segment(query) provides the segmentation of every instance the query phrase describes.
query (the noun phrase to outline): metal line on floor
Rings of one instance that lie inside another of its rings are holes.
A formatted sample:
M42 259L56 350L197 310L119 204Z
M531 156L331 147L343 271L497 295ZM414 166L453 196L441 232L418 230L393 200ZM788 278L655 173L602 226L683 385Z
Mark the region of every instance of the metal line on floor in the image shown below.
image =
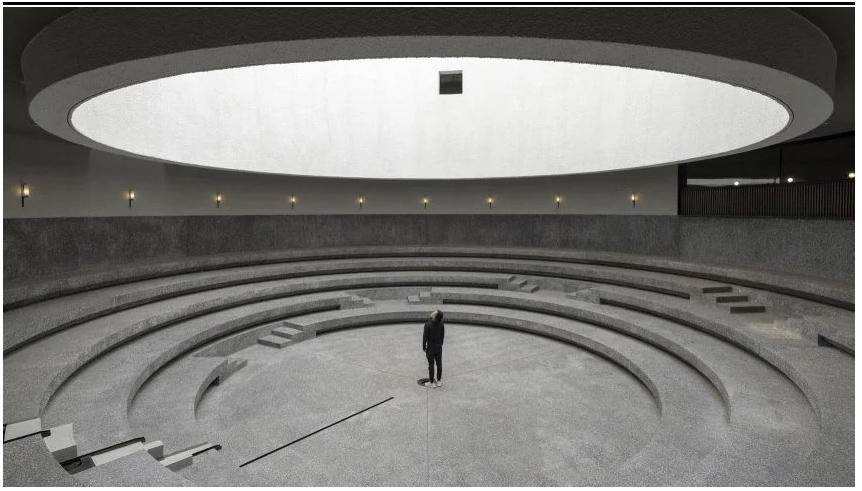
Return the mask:
M243 467L265 457L285 448L305 439L346 420L380 405L395 398L393 396L375 404L350 415L315 431L268 452L251 460L239 465L239 467Z

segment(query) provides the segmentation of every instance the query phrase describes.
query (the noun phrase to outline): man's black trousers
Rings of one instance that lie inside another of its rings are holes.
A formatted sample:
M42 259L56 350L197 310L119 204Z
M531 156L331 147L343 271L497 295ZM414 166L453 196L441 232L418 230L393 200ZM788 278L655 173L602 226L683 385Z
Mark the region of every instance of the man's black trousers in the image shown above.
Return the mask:
M442 350L434 353L430 351L426 351L426 357L428 361L429 379L430 381L441 380L442 378ZM437 376L435 380L434 373L434 364L436 360L437 372Z

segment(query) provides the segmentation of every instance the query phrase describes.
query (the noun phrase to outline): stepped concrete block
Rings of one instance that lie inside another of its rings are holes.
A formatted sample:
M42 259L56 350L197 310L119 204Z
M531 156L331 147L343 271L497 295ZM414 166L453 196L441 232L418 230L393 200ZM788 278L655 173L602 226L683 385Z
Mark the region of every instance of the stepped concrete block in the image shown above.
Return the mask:
M131 444L103 453L88 457L95 466L99 466L134 453L144 450L144 445L140 442L136 442Z
M272 335L281 337L297 341L304 339L306 334L304 331L291 327L283 326L272 330Z
M61 462L77 457L77 446L74 439L73 432L73 426L71 423L51 428L51 435L44 438L44 442L48 450Z
M750 298L746 295L724 295L715 297L715 303L727 303L748 302Z
M169 469L175 471L187 466L191 465L193 461L192 452L188 450L182 451L169 456L164 457L160 462Z
M4 431L4 442L8 441L38 432L42 430L40 417L28 420L7 424Z
M162 459L164 456L164 446L162 441L158 440L144 444L144 448L145 450L156 459Z
M526 284L520 288L520 291L523 291L529 293L533 293L539 289L539 286L538 286L534 284Z
M292 343L292 340L279 336L269 335L258 339L258 343L265 346L275 347L280 349Z
M729 293L733 291L732 286L712 286L710 287L703 287L701 290L702 293Z
M747 305L734 305L729 307L730 312L734 314L745 313L761 313L766 311L766 307L762 305L749 304Z
M408 295L407 298L407 302L413 304L420 303L420 299L418 295Z

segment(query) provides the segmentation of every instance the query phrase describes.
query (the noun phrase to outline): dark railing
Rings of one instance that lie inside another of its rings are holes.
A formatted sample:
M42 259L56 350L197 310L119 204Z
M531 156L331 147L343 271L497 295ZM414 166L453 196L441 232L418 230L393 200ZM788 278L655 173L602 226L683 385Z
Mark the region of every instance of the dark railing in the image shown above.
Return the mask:
M754 217L789 217L853 219L855 195L853 179L839 182L811 183L790 183L712 188L682 188L680 192L680 215L699 216Z

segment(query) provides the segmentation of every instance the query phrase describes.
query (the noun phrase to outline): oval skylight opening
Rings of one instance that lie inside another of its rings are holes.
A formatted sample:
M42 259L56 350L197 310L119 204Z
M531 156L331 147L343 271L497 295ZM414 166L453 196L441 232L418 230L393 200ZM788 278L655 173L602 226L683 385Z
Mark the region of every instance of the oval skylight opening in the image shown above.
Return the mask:
M169 162L252 172L331 177L399 179L458 179L516 177L585 173L659 165L730 152L761 141L783 130L791 118L783 104L758 92L715 81L653 70L563 62L481 58L399 58L346 60L251 66L185 74L154 80L100 94L78 105L69 116L72 127L86 138L119 150ZM440 94L440 73L462 72L464 92L454 97Z

